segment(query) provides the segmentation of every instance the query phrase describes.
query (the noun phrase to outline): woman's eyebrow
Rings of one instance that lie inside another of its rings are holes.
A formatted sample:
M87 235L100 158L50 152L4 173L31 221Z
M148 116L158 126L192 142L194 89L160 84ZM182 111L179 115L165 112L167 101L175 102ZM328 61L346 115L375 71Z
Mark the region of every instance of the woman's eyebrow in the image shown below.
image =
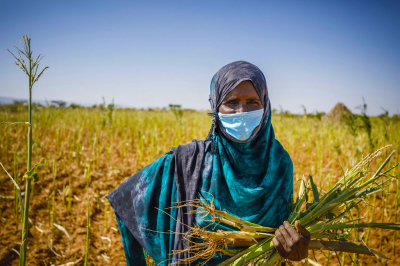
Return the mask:
M236 100L239 98L236 96L232 95L227 97L224 99L224 102L232 100Z
M251 97L246 100L260 101L261 101L260 98L256 97Z

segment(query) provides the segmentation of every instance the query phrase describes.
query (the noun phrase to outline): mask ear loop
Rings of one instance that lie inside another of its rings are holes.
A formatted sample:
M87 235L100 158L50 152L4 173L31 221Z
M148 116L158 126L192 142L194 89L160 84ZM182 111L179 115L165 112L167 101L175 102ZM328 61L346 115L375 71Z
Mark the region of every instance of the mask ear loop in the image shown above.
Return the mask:
M214 132L215 132L217 119L218 119L218 113L212 112L211 112L207 114L208 116L212 117L212 125L210 130L207 136L206 140L211 140L211 138Z
M215 141L213 137L214 134L216 130L217 126L218 113L214 112L211 112L207 114L208 116L212 117L212 125L207 137L206 140L210 140L211 142L211 154L215 154L216 150L216 144L214 143Z

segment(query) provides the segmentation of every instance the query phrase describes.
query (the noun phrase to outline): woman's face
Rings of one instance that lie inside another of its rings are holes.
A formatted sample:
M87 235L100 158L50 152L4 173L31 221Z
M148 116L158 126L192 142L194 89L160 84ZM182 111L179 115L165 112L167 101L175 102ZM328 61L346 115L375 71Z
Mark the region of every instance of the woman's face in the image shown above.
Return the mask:
M223 99L222 103L219 108L219 112L223 114L229 114L240 113L258 110L263 108L261 101L254 87L252 82L247 80L242 82L238 85Z

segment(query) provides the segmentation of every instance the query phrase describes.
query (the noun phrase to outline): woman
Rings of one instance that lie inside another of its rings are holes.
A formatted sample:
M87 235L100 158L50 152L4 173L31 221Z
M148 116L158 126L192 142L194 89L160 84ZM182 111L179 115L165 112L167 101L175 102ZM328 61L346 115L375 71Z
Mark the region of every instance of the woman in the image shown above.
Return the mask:
M300 260L307 257L310 233L296 221L297 232L285 221L289 214L289 205L293 191L293 166L289 155L275 138L271 120L270 104L265 77L259 68L247 62L239 61L226 65L215 74L211 82L210 99L213 122L209 135L206 140L195 140L191 143L177 147L125 181L107 197L114 209L122 237L124 249L128 265L145 265L145 258L142 252L142 248L151 256L155 263L165 265L189 258L189 252L169 256L173 250L184 250L187 244L182 241L182 233L187 231L186 225L198 224L205 227L208 223L194 214L187 214L192 208L165 209L176 203L195 199L201 193L207 200L212 198L215 207L251 222L270 227L279 227L272 242L281 256L293 260ZM227 258L213 258L207 265L216 265ZM215 230L231 229L218 224ZM162 213L158 209L167 211L170 216ZM178 234L166 234L162 232L175 232Z

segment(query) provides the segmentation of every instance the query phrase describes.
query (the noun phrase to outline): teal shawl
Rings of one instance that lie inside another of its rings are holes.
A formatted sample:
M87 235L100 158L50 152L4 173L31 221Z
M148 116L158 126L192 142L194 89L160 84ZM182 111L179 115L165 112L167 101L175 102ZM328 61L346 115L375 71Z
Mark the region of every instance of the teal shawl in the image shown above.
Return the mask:
M215 207L251 222L270 227L278 227L289 216L289 205L293 191L293 166L289 155L275 138L274 131L271 122L271 113L265 79L261 71L250 63L239 61L230 64L221 69L212 80L210 100L213 113L217 110L222 97L243 80L251 80L263 103L265 116L248 141L240 142L234 140L226 134L217 119L213 119L213 127L207 140L194 141L188 144L178 146L125 181L107 196L114 210L120 230L124 249L128 265L146 265L142 249L143 247L157 264L165 265L190 257L188 253L171 256L172 250L182 250L189 244L182 240L182 235L189 229L183 224L205 226L209 223L193 214L186 214L193 209L166 209L175 203L196 198L201 194L207 199L212 199ZM206 264L215 266L227 257L216 257ZM218 224L215 230L228 228ZM164 210L168 215L158 210Z

